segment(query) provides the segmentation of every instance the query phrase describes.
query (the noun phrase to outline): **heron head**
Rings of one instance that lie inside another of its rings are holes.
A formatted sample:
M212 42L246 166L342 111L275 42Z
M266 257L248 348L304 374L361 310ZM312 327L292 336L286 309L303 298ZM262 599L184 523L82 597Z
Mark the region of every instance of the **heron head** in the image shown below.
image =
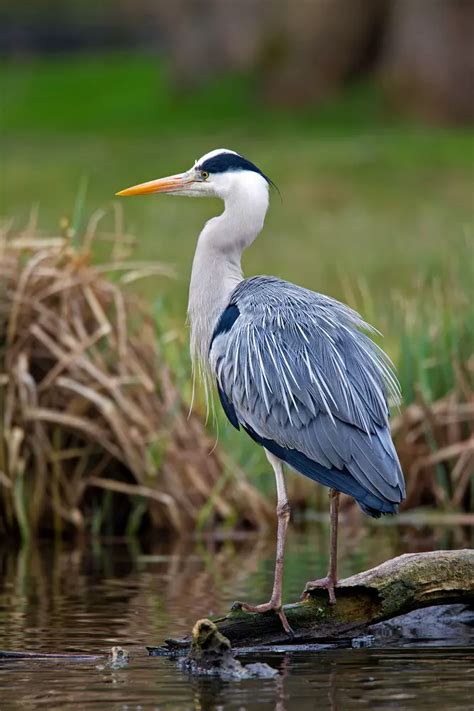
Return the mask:
M257 166L236 152L226 149L216 149L200 157L191 168L185 172L139 184L118 192L117 196L129 196L159 193L164 193L194 197L218 197L225 200L234 193L244 190L263 190L268 191L268 187L273 184Z

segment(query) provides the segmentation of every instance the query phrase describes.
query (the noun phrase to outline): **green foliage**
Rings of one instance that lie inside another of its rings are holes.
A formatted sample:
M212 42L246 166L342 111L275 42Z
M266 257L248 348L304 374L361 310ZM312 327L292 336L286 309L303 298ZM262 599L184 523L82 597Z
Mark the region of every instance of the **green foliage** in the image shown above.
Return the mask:
M435 281L420 291L426 295L405 305L405 311L400 311L397 319L400 331L400 352L397 360L399 377L401 381L405 405L415 401L418 387L427 402L433 402L447 394L454 388L457 378L457 367L463 368L474 353L474 305L472 301L466 302L468 292L446 294L439 282ZM464 377L469 378L469 370ZM459 285L453 285L454 290ZM461 297L458 302L456 297Z
M365 280L375 303L384 306L388 291L397 290L406 295L412 289L420 270L442 274L445 262L462 240L463 229L472 219L470 136L456 130L424 129L388 118L379 95L372 86L358 86L321 109L292 114L258 104L251 79L228 79L190 96L176 96L167 88L165 71L150 58L114 55L97 58L42 60L3 64L0 69L0 83L5 100L0 122L3 138L3 183L0 199L0 212L25 221L33 203L40 202L40 224L49 229L57 224L58 204L72 220L111 203L118 188L188 167L197 156L217 145L231 146L254 159L280 186L282 202L274 195L265 231L245 258L247 273L273 273L340 298L345 298L344 282ZM165 307L182 327L187 295L187 280L195 238L204 220L220 209L218 202L147 198L121 201L128 226L140 239L138 258L166 260L176 265L180 279L171 283L149 282L148 294L153 300L160 291Z

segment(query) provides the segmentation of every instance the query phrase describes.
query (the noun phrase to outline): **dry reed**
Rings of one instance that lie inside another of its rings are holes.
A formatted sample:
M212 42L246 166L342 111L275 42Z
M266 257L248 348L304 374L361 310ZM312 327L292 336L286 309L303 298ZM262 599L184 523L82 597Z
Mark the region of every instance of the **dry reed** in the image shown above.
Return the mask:
M112 244L109 264L94 266L90 258L91 247L97 236L98 215L92 218L79 247L74 247L69 228L63 224L63 235L40 236L33 220L26 230L16 231L7 226L0 231L0 534L19 530L25 539L41 530L60 532L91 529L116 533L137 531L147 526L172 532L189 532L197 524L231 521L259 528L268 522L269 507L255 488L214 450L203 423L195 414L190 417L160 351L152 319L138 297L125 289L123 284L151 274L170 274L164 266L128 262L132 240L121 233L100 235ZM110 272L120 275L115 281L107 276Z
M456 386L444 397L430 404L423 396L421 390L417 387L417 401L404 409L392 424L392 431L407 481L407 499L403 508L412 508L422 506L435 506L439 509L474 511L474 395L471 385L474 368L473 359L463 368L453 363L456 374Z

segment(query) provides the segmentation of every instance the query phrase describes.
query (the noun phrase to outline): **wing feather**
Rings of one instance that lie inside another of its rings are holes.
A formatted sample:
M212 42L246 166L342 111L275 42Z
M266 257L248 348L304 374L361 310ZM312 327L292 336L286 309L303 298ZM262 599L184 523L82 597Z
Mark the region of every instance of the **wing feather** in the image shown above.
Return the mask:
M222 317L224 323L232 322L228 330L216 332L211 345L210 362L217 379L221 401L232 424L239 423L256 439L269 443L298 465L291 464L304 473L314 464L314 478L325 484L329 479L341 485L346 476L346 490L358 492L356 497L364 508L364 490L371 501L380 501L379 511L385 511L386 503L395 505L405 497L403 476L389 431L387 393L396 399L399 393L390 362L364 331L373 331L358 314L337 301L272 277L256 277L240 283L231 298L232 318Z

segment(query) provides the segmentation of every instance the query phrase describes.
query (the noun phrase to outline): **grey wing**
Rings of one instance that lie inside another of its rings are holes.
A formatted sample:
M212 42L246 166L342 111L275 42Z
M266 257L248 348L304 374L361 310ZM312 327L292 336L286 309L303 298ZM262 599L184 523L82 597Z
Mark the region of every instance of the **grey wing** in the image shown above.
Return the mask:
M257 441L303 474L354 496L368 513L393 512L405 495L403 476L388 425L387 389L397 396L397 385L386 357L361 329L369 328L354 311L334 300L286 282L268 277L257 277L240 283L231 298L232 319L224 316L221 320L226 328L217 329L211 346L210 357L224 408L235 426L241 425Z

